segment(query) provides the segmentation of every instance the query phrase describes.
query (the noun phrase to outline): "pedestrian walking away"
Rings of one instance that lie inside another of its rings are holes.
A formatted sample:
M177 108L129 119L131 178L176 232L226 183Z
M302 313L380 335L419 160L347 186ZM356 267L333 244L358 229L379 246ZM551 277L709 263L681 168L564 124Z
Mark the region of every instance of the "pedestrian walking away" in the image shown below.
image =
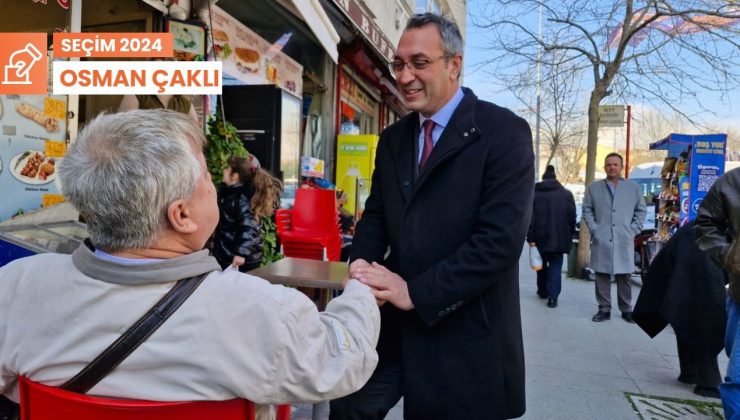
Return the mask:
M548 164L542 177L543 181L535 185L532 213L527 239L531 246L536 246L543 260L543 268L537 271L537 293L540 298L547 298L547 306L551 308L557 307L562 284L562 274L563 254L568 252L572 243L572 236L575 231L576 219L576 205L572 194L557 180L554 166Z

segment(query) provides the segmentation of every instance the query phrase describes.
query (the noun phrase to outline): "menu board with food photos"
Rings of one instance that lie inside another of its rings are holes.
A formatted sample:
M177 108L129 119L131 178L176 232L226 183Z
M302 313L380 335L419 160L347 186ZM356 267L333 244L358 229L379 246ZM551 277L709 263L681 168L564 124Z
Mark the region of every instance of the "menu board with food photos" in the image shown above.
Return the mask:
M228 75L246 84L274 84L290 94L301 97L302 93L302 66L280 50L290 39L291 34L287 33L271 44L217 6L212 6L213 20L213 43L207 42L208 47L214 45L216 59L223 61L223 72Z
M67 144L65 140L66 132L67 96L21 95L0 95L0 126L2 133L0 140L0 189L2 196L0 203L0 221L19 214L57 203L63 200L57 180L57 164L66 155Z

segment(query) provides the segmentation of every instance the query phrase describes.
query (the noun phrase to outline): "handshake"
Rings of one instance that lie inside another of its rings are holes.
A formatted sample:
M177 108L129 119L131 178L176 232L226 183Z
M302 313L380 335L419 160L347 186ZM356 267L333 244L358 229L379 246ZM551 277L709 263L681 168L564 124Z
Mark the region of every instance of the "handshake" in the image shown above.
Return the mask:
M389 302L401 310L410 310L415 307L410 297L406 281L397 274L389 270L382 265L375 262L371 264L361 258L352 262L349 267L349 272L350 278L354 278L370 287L374 295L379 306Z

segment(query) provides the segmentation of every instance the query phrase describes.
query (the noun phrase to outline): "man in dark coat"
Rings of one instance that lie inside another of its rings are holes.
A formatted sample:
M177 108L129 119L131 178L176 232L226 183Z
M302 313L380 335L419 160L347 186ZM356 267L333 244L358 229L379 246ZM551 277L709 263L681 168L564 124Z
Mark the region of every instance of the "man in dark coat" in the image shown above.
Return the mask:
M725 273L694 243L693 224L687 224L679 229L676 233L662 248L650 265L633 312L633 319L649 336L654 337L670 323L675 331L681 372L678 381L696 384L694 391L697 395L719 398L719 386L721 379L716 356L722 350L727 318L724 308L725 292Z
M462 65L462 38L455 24L433 14L412 16L401 38L392 66L410 114L383 131L378 146L371 190L354 238L350 269L351 276L373 287L376 298L382 303L378 368L365 386L356 393L332 402L331 419L381 419L403 396L405 419L498 419L518 417L525 412L524 363L518 285L518 264L530 217L534 181L531 131L525 121L506 109L478 99L469 89L460 88L458 81Z
M575 201L571 192L564 188L556 178L555 169L552 165L548 165L542 177L543 181L536 184L535 188L532 214L527 239L531 246L536 246L543 260L543 268L537 272L537 294L542 298L548 298L547 306L551 308L557 307L557 302L561 289L563 254L568 252L572 243L572 236L575 231L576 219L576 210Z

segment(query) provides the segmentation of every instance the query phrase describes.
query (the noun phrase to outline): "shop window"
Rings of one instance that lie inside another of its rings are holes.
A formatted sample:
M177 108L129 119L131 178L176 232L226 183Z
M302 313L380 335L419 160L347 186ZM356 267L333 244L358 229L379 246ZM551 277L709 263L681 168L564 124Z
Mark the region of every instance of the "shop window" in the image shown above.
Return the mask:
M384 129L391 125L400 119L400 115L392 108L386 104L383 107L383 125L382 129Z
M439 1L435 0L431 0L430 3L430 7L431 7L430 11L436 14L441 14L441 7Z
M415 9L416 13L420 13L431 12L437 14L441 14L441 6L439 0L416 0L416 5Z
M360 134L360 126L361 122L360 120L361 112L355 109L353 106L346 102L342 102L341 107L341 111L340 134Z
M340 125L339 130L340 134L379 134L378 122L379 110L379 101L360 85L354 78L348 74L341 81Z

